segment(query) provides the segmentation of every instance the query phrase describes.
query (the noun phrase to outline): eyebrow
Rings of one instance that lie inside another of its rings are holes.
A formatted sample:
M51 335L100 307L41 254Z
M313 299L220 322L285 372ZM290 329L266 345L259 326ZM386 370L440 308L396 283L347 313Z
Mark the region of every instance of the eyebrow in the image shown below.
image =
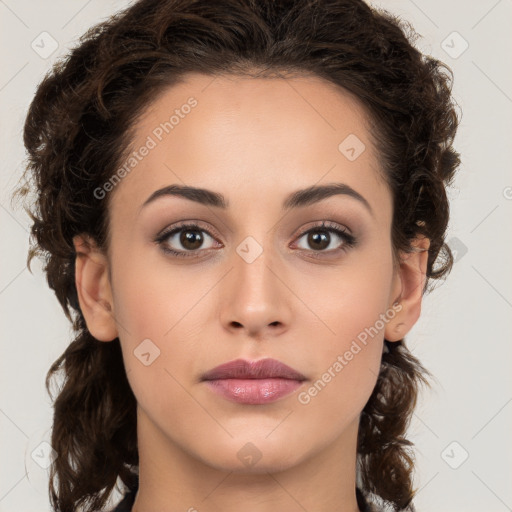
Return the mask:
M346 195L357 200L365 206L373 217L374 213L369 203L362 195L347 184L339 183L326 184L328 185L313 186L293 192L283 201L283 210L288 210L302 207L310 205L335 195ZM229 206L229 202L223 194L202 188L173 184L157 190L148 197L141 207L141 209L157 199L167 196L178 196L208 206L219 208L226 210Z

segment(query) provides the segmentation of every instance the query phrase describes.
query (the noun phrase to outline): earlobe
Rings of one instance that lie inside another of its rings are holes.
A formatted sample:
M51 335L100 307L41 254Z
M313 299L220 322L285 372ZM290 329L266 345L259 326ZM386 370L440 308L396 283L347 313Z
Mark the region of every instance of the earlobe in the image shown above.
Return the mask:
M421 310L421 304L426 277L428 257L428 249L430 245L430 240L424 236L416 239L412 242L413 252L401 254L400 263L395 283L401 291L398 298L393 296L391 302L398 302L398 307L394 304L395 315L391 321L386 325L385 332L385 339L392 342L401 340L412 328L420 316ZM396 285L392 292L396 293Z
M113 341L118 335L114 314L111 286L109 278L108 258L97 247L93 239L85 235L78 235L73 238L76 253L75 268L75 281L80 308L85 319L88 329L93 336L100 341Z

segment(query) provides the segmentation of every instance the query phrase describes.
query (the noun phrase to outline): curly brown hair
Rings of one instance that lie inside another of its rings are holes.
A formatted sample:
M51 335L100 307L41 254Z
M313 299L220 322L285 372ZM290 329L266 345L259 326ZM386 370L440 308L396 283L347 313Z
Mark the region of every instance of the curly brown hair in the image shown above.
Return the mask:
M37 198L28 210L33 221L28 266L36 254L44 259L47 278L75 331L75 338L47 372L46 388L61 369L64 379L55 401L51 444L59 455L51 467L49 490L52 506L59 512L103 510L119 478L130 490L137 485L138 459L135 398L127 380L118 338L110 343L101 343L89 333L76 296L74 235L88 233L102 249L108 244L108 202L95 197L94 191L111 177L128 151L136 121L156 96L191 72L259 77L279 76L280 72L316 75L347 90L360 99L370 113L373 142L380 155L383 173L393 195L392 244L394 253L411 250L411 240L420 234L430 239L424 292L431 291L430 282L449 273L454 260L445 239L450 209L445 187L451 184L460 160L452 145L459 121L451 93L453 74L445 64L418 51L413 44L418 35L409 24L386 11L372 8L360 0L142 0L90 29L66 57L59 60L39 85L25 121L24 142L29 156L20 193L35 190ZM358 497L376 495L396 509L414 510L412 442L404 438L415 406L420 383L429 385L426 376L431 375L408 350L403 339L395 342L384 341L386 348L376 386L361 415L358 442Z

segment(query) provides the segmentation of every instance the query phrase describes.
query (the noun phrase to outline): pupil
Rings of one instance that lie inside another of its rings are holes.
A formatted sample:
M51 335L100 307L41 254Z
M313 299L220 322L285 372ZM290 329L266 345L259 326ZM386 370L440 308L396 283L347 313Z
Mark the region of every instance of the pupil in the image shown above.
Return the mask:
M318 249L323 249L329 246L329 238L327 233L325 232L314 232L309 234L308 241L313 247L316 245Z
M190 231L184 231L180 237L180 241L184 247L188 248L191 250L199 248L202 242L202 236L200 232L196 231L188 230Z

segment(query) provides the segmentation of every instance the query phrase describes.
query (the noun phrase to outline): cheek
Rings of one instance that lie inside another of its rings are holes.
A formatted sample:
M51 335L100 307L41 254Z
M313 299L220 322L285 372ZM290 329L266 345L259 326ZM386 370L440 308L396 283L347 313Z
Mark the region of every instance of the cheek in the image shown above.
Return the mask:
M174 280L169 275L163 279L161 270L144 262L133 259L124 261L117 269L116 279L113 284L116 319L119 325L119 335L128 381L140 407L156 422L158 418L166 418L179 406L180 418L186 418L197 413L197 406L184 390L183 385L187 386L185 375L181 373L183 369L192 369L195 358L195 352L183 331L187 325L187 310L196 316L200 308L192 309L204 293L188 292L186 283L181 283L178 274Z
M151 389L165 389L169 392L168 397L179 397L182 389L172 377L173 376L183 383L184 378L181 372L185 369L195 370L198 334L204 333L203 323L196 320L206 317L209 304L207 293L213 289L217 277L206 273L192 275L188 272L180 271L179 267L172 268L164 261L157 262L132 255L117 260L114 264L116 271L113 277L114 310L126 369L132 388L141 404L148 400L153 403L162 401L162 395L144 396Z
M356 257L349 260L336 271L331 271L322 278L318 275L315 283L312 278L303 282L301 291L311 309L324 324L322 328L324 340L332 340L331 345L338 350L347 350L353 340L358 339L362 342L382 338L385 325L381 320L390 306L389 299L392 280L392 257L381 257L361 252ZM374 344L380 350L378 341ZM387 254L384 249L380 254Z
M310 338L316 340L314 352L308 349L311 365L315 370L312 386L306 389L299 401L313 412L329 416L334 422L342 414L352 414L355 418L363 408L375 385L380 368L384 330L387 322L394 317L394 310L390 311L388 301L392 276L392 258L367 258L365 262L364 255L354 266L348 265L337 273L331 273L328 280L322 281L322 286L316 288L316 293L309 293L308 304L312 310L316 312L322 323L313 322L316 328L314 333L309 328ZM311 283L306 283L304 288L311 287Z
M156 259L153 254L148 254L149 258L141 254L118 259L114 264L117 270L113 284L115 314L118 320L125 328L125 339L132 337L134 342L141 337L159 340L172 336L174 326L186 319L187 312L191 310L200 300L208 286L207 274L193 276L188 272L184 272L177 266L173 268L167 264L161 257Z
M315 340L315 350L307 347L308 359L312 370L311 380L301 393L296 398L303 408L305 416L316 425L322 423L328 432L335 438L339 430L358 417L374 389L380 369L384 331L380 314L386 311L384 294L378 292L378 282L372 281L376 288L367 285L363 286L360 281L355 280L358 286L351 287L349 281L345 281L345 288L336 294L331 294L330 297L339 297L335 304L329 303L322 318L330 330L322 326L323 336L313 333L311 338Z

